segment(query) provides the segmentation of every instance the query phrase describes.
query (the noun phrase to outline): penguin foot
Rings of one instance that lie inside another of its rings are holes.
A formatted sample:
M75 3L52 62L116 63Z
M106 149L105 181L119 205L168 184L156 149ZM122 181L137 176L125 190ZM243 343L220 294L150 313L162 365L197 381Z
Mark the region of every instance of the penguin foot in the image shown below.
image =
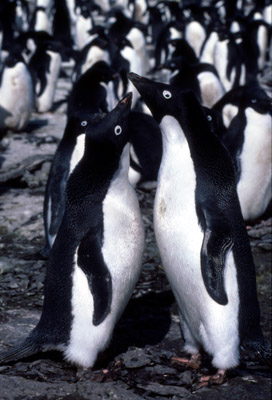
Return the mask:
M190 358L180 357L172 357L172 362L174 362L185 367L188 367L194 369L199 369L201 364L201 354L199 353L198 353L191 355Z
M200 378L199 383L197 388L199 389L205 387L213 385L220 385L224 383L227 379L226 370L220 369L219 369L216 374L207 376L205 375Z

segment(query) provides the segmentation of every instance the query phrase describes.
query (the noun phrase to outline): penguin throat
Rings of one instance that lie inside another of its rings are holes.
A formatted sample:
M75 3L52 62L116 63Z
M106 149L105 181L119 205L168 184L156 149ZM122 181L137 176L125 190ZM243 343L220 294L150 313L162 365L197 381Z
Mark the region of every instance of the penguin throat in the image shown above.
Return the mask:
M174 144L181 143L186 140L184 132L178 120L172 116L167 115L162 118L160 125L161 131L162 131L163 143Z

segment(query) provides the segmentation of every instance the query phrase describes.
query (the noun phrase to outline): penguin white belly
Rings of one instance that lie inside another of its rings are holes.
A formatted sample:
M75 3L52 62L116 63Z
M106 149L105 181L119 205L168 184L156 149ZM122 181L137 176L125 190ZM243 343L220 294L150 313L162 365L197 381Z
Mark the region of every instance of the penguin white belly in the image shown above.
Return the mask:
M266 209L271 198L271 181L272 177L271 166L271 143L272 139L271 132L271 117L268 113L263 115L258 113L251 108L247 108L245 111L247 122L246 128L244 133L245 139L240 159L241 165L241 175L237 187L238 196L240 201L243 216L245 220L251 220L259 217Z
M38 112L46 112L50 110L52 106L58 78L61 66L61 58L60 54L51 51L47 51L51 59L49 70L46 74L47 85L41 96L36 98L36 104Z
M86 59L81 69L81 75L87 71L90 68L97 62L100 61L104 61L109 64L110 64L110 60L109 53L106 51L102 49L97 46L92 46L88 52Z
M89 32L92 28L93 27L92 23L91 18L85 18L81 15L77 15L76 17L75 28L75 37L74 39L77 49L82 49L91 39Z
M208 63L214 65L214 51L216 43L219 41L218 33L216 32L211 32L210 36L209 37L202 50L200 57L200 62L204 63Z
M18 130L22 130L27 125L33 109L34 100L32 79L24 63L18 62L14 68L6 68L3 75L0 96L0 105L12 115L7 116L4 122L7 128Z
M187 142L184 141L181 145L177 143L167 144L167 150L164 145L163 157L158 180L158 184L154 207L154 226L157 242L165 271L178 304L181 321L181 325L185 338L185 350L192 354L197 353L201 345L213 358L213 365L218 368L228 368L238 363L239 356L238 313L239 306L238 289L235 266L231 252L227 258L225 272L226 291L230 302L225 306L221 306L210 297L206 289L202 278L200 260L200 256L203 239L203 233L198 223L195 205L195 197L196 177Z
M49 19L45 12L46 11L40 10L42 11L38 11L36 15L36 20L34 28L34 31L44 31L50 34L52 34L52 27Z
M84 366L89 367L93 365L99 352L105 349L110 339L117 320L121 315L131 295L140 273L144 243L144 230L137 197L127 178L127 166L123 169L124 164L115 175L103 202L104 232L102 254L112 279L112 295L111 308L109 313L102 323L96 326L93 323L94 302L90 291L86 276L78 266L76 260L73 274L72 305L73 320L70 341L65 353L67 359ZM128 145L124 150L127 154L121 163L128 163Z
M133 47L138 55L139 58L141 62L142 68L143 73L146 73L149 69L149 59L147 55L146 44L145 37L143 33L138 29L133 27L127 36L127 39L132 43Z
M223 86L217 76L211 72L207 71L199 73L197 77L197 78L199 82L201 93L202 104L207 107L211 108L223 95L225 91L224 90Z
M215 45L214 52L214 65L217 70L219 76L225 91L227 91L231 90L232 86L232 76L230 80L229 80L226 75L227 75L227 71L228 49L228 40L225 40L221 41L217 41ZM233 70L232 73L233 75Z
M186 26L185 33L185 38L189 44L193 49L194 50L197 57L201 56L200 55L201 48L206 37L206 33L205 30L201 24L197 21L192 21Z

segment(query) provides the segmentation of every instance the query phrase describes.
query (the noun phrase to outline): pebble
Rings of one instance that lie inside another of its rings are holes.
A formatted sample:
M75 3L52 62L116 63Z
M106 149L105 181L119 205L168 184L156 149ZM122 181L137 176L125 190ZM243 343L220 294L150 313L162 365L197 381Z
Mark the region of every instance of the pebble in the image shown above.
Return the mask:
M130 350L123 354L122 356L125 367L130 369L133 368L139 368L150 364L151 362L151 357L146 354L145 353L143 349L140 349L136 348L131 350Z

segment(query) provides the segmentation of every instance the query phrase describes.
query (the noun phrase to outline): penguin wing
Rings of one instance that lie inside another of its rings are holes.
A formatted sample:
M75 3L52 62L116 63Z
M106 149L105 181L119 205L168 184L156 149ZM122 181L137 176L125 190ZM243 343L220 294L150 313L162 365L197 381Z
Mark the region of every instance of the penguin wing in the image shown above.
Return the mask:
M110 311L112 298L112 282L110 273L104 261L101 249L102 245L102 241L99 235L90 231L81 241L78 250L78 264L85 274L88 280L89 285L93 298L94 303L93 324L96 326L102 323Z
M224 217L216 218L207 214L206 209L204 212L204 217L206 221L206 228L204 231L204 236L201 251L201 269L202 275L206 289L212 299L221 305L226 305L228 301L227 295L224 286L224 270L227 252L233 247L233 240L231 228Z

